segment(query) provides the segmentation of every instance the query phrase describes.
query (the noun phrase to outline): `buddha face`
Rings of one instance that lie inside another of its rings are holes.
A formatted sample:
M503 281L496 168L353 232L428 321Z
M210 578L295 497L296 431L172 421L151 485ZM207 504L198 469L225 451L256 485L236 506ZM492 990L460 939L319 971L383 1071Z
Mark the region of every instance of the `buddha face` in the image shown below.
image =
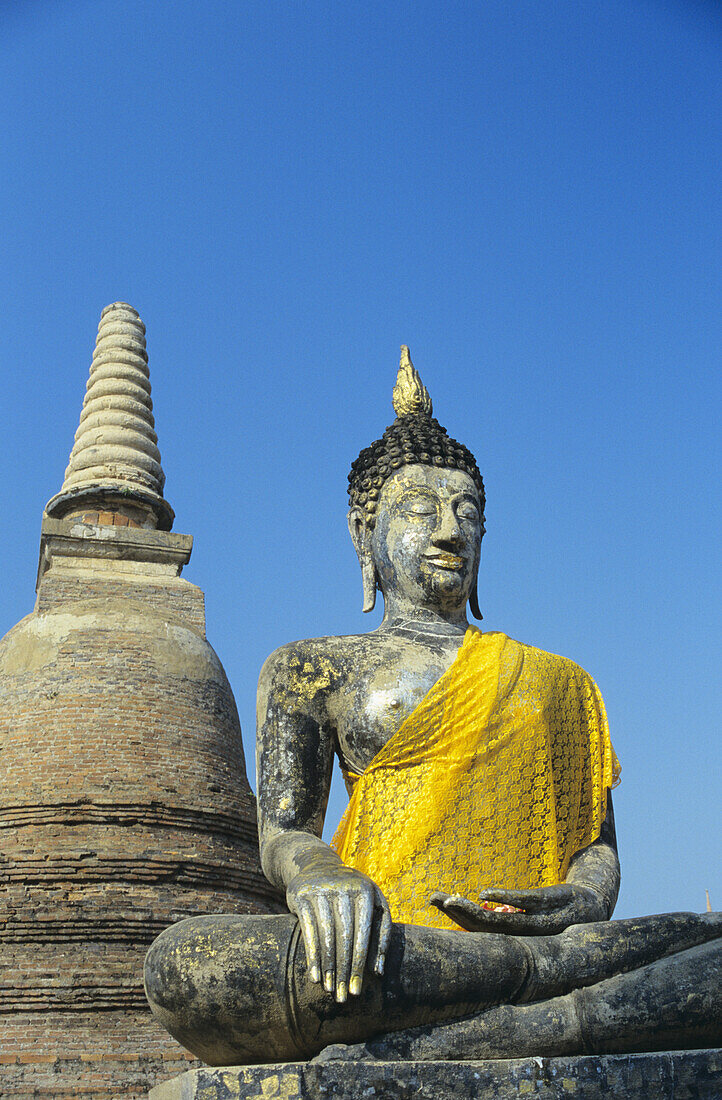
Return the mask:
M390 597L412 609L421 608L444 613L463 612L475 584L479 563L482 532L480 500L476 487L470 476L462 471L415 464L402 467L383 484L375 524L369 536L369 543L381 588L388 603Z

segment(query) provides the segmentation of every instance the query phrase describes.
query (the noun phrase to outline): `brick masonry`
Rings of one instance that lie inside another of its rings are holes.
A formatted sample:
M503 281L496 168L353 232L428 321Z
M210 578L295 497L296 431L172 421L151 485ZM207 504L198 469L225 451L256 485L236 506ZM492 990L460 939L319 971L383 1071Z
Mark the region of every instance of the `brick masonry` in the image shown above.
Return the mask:
M100 558L91 556L103 529L76 521L50 521L44 551L36 609L0 642L0 779L4 793L0 816L0 1096L144 1096L150 1086L188 1068L190 1057L150 1018L142 988L142 962L147 946L163 927L183 917L205 912L274 912L284 908L258 867L255 801L248 785L236 706L221 664L206 640L202 590L179 577L178 536L152 531L151 562L132 526L115 525ZM53 555L53 538L63 551Z

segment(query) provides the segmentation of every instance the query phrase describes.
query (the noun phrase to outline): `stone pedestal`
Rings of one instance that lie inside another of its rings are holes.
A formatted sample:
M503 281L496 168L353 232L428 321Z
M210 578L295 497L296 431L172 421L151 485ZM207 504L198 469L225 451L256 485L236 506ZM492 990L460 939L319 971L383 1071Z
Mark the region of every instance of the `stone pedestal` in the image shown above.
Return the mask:
M589 1100L719 1100L722 1095L722 1049L683 1052L455 1062L314 1062L191 1070L152 1089L148 1100L244 1100L252 1098L292 1100L446 1100L514 1100L528 1097L537 1100Z

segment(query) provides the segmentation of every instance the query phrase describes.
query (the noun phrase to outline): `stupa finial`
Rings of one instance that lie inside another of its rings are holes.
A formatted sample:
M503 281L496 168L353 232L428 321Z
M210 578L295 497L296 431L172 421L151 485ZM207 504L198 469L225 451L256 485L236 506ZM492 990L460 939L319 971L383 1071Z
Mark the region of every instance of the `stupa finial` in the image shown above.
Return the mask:
M392 396L394 410L398 417L419 414L431 416L433 411L431 398L411 360L408 346L402 344L399 370Z
M117 508L138 509L145 516L144 525L170 529L174 513L163 497L164 476L154 425L144 325L135 309L125 302L115 302L102 310L81 417L61 491L47 504L46 513L57 519L93 506L113 513Z

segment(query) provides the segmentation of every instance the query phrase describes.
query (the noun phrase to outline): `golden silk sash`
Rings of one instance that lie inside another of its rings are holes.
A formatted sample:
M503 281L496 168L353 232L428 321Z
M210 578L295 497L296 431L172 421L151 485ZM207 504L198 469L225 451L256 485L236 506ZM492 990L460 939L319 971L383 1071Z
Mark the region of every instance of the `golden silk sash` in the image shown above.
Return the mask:
M427 901L434 889L475 899L483 889L493 887L530 888L563 882L572 856L597 838L606 813L607 790L618 783L620 768L610 740L603 700L592 678L570 660L519 643L498 632L483 633L470 626L455 661L356 780L349 803L331 844L346 864L367 874L387 896L394 920L440 928L457 926Z

